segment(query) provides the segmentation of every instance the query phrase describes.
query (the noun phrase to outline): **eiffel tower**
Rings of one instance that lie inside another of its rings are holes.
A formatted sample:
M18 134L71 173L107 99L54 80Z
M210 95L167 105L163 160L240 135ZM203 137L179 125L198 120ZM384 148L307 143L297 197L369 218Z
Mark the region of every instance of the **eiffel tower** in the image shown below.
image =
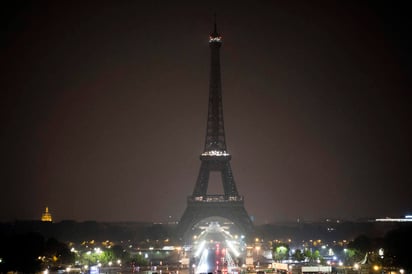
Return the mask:
M230 164L231 156L227 151L225 137L223 113L220 65L220 49L222 42L221 37L217 31L216 21L215 20L213 33L209 36L209 46L211 50L211 64L209 88L209 97L207 126L204 150L200 156L201 164L199 173L194 190L192 195L187 198L187 207L179 223L178 230L179 237L186 238L195 225L206 218L213 217L220 217L225 218L233 222L236 227L244 234L250 234L253 230L253 224L245 209L243 196L239 195L234 179ZM210 172L220 172L222 180L224 195L213 195L207 194Z

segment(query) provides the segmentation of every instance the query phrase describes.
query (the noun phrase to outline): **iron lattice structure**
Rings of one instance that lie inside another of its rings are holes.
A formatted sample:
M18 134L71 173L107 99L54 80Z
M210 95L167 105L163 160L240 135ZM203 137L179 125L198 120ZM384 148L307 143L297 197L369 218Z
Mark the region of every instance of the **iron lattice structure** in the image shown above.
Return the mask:
M227 151L226 145L223 114L220 62L220 48L222 44L221 37L217 31L215 22L214 30L209 39L209 46L211 50L211 64L209 88L209 94L207 126L204 150L200 156L201 164L199 173L193 193L187 200L187 207L179 223L178 233L183 239L198 222L209 217L222 217L230 220L245 234L250 234L253 230L253 225L245 209L243 197L239 195L234 179L230 164L231 156ZM213 195L207 194L210 172L220 172L222 180L224 195Z

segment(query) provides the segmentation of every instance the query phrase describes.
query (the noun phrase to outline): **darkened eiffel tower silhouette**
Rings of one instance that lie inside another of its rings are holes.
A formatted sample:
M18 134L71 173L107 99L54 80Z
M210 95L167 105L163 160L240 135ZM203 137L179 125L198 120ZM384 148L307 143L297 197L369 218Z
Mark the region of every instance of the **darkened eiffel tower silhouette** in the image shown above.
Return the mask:
M216 21L214 27L214 32L210 35L209 44L211 51L211 64L209 88L209 99L207 125L205 144L203 153L200 155L201 165L196 184L192 195L188 197L186 209L179 223L178 230L179 236L183 237L192 230L193 226L202 220L211 217L222 217L231 220L243 233L248 234L253 231L253 225L244 207L244 201L243 196L240 196L237 190L230 164L231 156L227 151L226 146L223 115L221 84L220 59L220 48L222 43L221 36L217 33ZM220 172L222 180L224 195L207 195L210 172Z

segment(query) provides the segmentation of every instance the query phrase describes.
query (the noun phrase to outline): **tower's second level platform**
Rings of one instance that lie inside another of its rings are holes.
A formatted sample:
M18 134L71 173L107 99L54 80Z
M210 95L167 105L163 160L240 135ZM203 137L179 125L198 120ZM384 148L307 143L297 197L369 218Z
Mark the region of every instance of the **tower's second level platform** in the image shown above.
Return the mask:
M243 204L244 200L243 196L238 196L218 195L205 195L201 196L188 196L187 198L187 202L190 203L220 203L238 203Z

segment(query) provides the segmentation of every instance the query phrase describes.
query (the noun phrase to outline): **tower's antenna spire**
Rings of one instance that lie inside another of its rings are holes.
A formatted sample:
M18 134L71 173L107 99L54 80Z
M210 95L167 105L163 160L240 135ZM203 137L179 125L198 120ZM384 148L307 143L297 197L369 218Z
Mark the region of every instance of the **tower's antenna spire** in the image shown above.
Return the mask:
M217 34L217 26L216 13L214 13L214 33Z
M212 34L210 35L215 38L215 37L219 37L219 35L217 31L217 22L216 17L217 19L216 13L214 13L214 30Z

